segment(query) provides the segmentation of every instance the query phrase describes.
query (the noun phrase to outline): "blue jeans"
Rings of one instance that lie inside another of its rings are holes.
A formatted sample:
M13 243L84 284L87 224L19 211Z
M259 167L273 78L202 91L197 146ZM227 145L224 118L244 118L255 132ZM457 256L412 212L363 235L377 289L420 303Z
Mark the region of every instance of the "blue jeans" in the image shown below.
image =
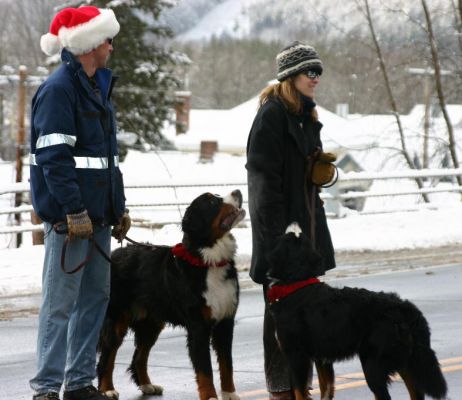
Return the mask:
M91 385L96 375L96 349L110 294L110 263L94 248L90 259L84 267L74 274L66 274L61 269L61 254L65 235L54 232L51 225L45 222L45 255L42 280L42 303L39 315L37 350L37 374L30 382L31 388L40 394L52 391L59 392L63 383L66 390L75 390ZM67 247L65 265L67 270L73 269L86 258L91 241L74 238ZM94 226L94 239L106 253L110 254L111 228Z

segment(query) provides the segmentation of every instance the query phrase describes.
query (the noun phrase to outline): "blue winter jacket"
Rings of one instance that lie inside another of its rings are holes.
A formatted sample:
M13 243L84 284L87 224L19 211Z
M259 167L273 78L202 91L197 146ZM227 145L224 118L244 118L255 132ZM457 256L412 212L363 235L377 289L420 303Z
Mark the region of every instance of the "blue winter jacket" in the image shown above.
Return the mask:
M31 130L30 182L32 203L35 211L42 220L53 224L65 220L65 215L87 209L90 217L95 224L117 224L125 209L125 200L122 176L119 168L114 111L110 98L114 81L111 70L98 68L95 78L102 95L97 95L78 59L67 50L63 49L61 66L55 70L39 88L32 101Z

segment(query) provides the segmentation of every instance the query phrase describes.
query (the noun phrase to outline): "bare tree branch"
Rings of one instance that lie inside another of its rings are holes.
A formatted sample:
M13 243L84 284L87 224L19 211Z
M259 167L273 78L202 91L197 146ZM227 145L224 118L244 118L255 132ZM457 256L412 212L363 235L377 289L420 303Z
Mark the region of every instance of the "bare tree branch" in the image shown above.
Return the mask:
M454 167L459 169L459 164L455 140L453 127L447 110L445 97L441 80L441 69L436 42L433 32L432 22L429 10L427 5L426 0L421 0L422 5L424 12L427 25L428 39L430 46L435 79L435 83L440 106L442 112L447 126L449 145L449 149ZM457 181L459 185L462 185L462 177L457 176Z
M457 34L458 38L459 50L459 55L462 56L462 0L458 0L458 6L456 6L455 1L457 0L453 0L452 5L453 5L455 22L455 27ZM460 72L459 70L459 74L461 74L462 69L462 67Z
M393 94L384 59L377 37L372 19L368 0L364 0L364 9L370 31L374 44L385 83L390 104L398 126L401 144L401 152L404 157L409 168L416 169L416 167L407 149L407 147L404 132L401 122L400 116L395 98ZM420 178L416 178L415 181L419 188L423 188L423 182ZM422 194L422 197L425 202L429 203L429 198L427 194Z

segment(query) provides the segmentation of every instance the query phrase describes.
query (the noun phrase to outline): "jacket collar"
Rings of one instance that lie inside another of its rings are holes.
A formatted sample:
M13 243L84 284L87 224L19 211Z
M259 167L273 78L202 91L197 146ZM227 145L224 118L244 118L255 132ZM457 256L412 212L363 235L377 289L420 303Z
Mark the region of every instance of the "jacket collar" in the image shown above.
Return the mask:
M302 125L300 119L297 115L290 113L288 109L280 99L276 98L279 103L283 108L287 116L288 124L288 131L295 141L298 148L300 152L304 157L307 156L305 148L305 143L303 137L304 133ZM316 105L310 98L305 98L311 102L304 102L304 109L309 107L314 108ZM316 128L320 130L323 126L321 122L317 121L314 123Z
M62 60L74 73L80 82L81 85L91 100L104 107L110 96L115 79L113 79L112 72L109 68L103 68L97 69L95 75L95 79L101 92L102 102L96 94L91 86L87 75L77 57L65 48L62 49L61 56Z

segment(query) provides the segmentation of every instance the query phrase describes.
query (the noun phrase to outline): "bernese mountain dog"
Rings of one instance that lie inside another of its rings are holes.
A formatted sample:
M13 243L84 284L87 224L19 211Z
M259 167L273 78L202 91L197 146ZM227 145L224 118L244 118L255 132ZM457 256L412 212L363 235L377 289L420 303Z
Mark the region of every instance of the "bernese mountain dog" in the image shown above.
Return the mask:
M358 288L333 288L317 279L321 272L319 254L314 250L311 242L295 222L288 229L268 255L270 286L267 293L271 313L275 321L278 342L287 360L295 399L300 400L305 399L304 394L307 383L308 360L314 360L317 370L322 400L334 399L334 371L332 363L359 356L367 384L377 400L391 400L388 388L391 375L398 373L402 378L408 390L411 400L423 400L426 395L436 399L446 398L447 386L435 354L430 345L430 331L428 323L420 310L411 301L403 300L393 293L375 292Z
M242 206L242 195L238 189L223 198L210 193L205 193L194 199L185 212L182 222L183 241L175 246L134 245L117 249L112 253L111 288L110 300L100 337L98 348L100 355L97 368L99 390L107 396L117 398L120 394L115 390L112 377L117 352L129 328L134 332L135 349L131 363L128 369L134 382L144 394L161 395L164 388L152 383L147 370L149 353L165 325L185 327L187 334L187 346L196 377L200 400L217 399L217 394L213 381L210 348L210 341L217 355L221 381L222 400L238 400L233 379L232 346L235 314L238 306L239 294L238 276L235 266L236 241L230 231L246 216Z

